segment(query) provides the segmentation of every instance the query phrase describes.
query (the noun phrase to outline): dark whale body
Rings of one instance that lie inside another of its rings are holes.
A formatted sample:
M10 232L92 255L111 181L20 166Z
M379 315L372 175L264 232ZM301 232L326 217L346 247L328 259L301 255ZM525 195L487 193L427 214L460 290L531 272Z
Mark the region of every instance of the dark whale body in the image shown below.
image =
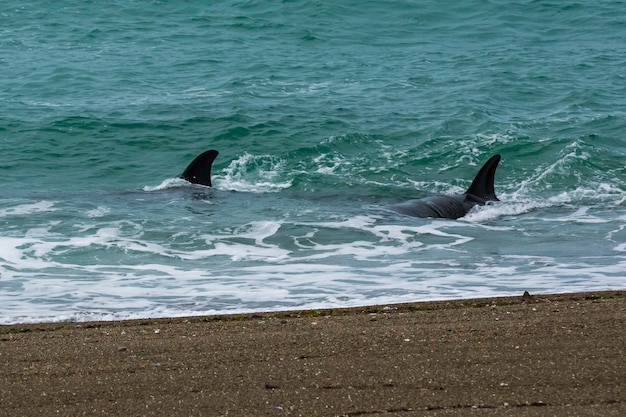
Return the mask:
M211 168L214 161L219 153L217 150L207 150L196 157L187 167L180 177L192 183L212 187L211 178Z
M442 218L457 219L466 215L471 209L477 205L484 205L489 202L499 201L495 194L494 186L495 172L501 157L500 155L495 155L488 160L479 171L471 185L465 193L458 195L449 196L445 195L439 195L417 200L412 200L402 203L390 206L390 209L396 212L410 216L426 218L430 217L435 218Z

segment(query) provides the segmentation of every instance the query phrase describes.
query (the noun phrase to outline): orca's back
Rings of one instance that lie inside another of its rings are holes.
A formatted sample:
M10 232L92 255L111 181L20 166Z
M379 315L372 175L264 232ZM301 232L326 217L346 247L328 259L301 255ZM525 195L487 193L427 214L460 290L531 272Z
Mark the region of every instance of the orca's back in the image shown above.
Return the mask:
M390 207L393 211L410 216L424 218L442 218L457 219L467 214L467 209L463 203L463 198L459 197L438 195L418 200L412 200L402 203L396 204Z

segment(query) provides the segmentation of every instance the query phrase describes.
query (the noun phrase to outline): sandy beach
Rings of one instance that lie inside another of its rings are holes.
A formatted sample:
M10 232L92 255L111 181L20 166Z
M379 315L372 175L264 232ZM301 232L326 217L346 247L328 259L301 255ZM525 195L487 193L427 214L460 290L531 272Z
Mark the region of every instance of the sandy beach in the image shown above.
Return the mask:
M626 416L626 291L601 292L433 302L341 309L111 322L0 325L0 415L13 416L72 415L161 416L528 416Z

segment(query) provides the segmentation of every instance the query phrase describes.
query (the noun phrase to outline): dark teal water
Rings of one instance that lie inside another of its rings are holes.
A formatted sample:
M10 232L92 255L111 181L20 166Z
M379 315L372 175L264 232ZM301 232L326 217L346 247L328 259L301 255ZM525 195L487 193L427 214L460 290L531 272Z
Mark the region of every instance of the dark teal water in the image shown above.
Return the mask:
M512 294L626 288L626 24L624 3L586 1L568 5L542 1L471 1L453 5L436 2L217 2L109 2L4 2L0 23L0 322L106 319L352 305ZM503 156L496 175L496 191L502 203L476 210L458 221L410 218L386 211L387 205L433 194L463 192L483 162L496 152ZM219 149L212 190L175 179L196 155L209 148Z

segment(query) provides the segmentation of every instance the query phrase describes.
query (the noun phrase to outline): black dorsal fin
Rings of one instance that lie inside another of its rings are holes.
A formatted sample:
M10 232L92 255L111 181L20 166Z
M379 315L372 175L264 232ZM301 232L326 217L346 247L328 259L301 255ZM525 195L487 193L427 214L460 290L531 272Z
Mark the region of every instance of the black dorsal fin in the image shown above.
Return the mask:
M484 164L476 176L471 185L465 194L474 199L485 201L499 201L495 194L494 182L496 169L501 158L501 155L494 155Z
M211 179L211 168L214 161L218 154L218 150L207 150L199 155L190 163L181 176L184 179L192 183L208 186L212 186Z

